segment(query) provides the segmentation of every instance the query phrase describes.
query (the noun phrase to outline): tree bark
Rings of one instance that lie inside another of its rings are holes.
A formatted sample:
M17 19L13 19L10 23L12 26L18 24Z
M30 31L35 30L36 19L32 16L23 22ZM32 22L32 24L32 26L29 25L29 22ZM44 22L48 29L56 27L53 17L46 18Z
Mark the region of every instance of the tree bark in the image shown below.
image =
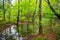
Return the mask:
M19 8L20 4L20 0L18 0L18 9L17 20L17 27L18 37L20 37L19 32L19 21L20 9Z
M5 9L4 5L5 7L4 0L3 1L3 11L4 17L3 15L4 18L4 22L5 20Z
M39 8L38 12L39 16L39 36L41 34L42 36L43 33L41 21L42 19L41 20L42 16L41 18L41 12L42 4L42 0L39 0Z

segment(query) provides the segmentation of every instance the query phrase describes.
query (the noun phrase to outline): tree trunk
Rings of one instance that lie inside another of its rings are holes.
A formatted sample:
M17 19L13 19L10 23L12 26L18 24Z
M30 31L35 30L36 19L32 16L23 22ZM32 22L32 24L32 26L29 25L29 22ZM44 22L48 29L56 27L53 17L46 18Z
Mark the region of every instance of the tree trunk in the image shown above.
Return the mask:
M10 0L7 0L10 2L8 2L9 14L9 23L10 21L10 14L11 16L10 9L10 4L11 4Z
M29 36L29 18L30 16L28 14L27 19L28 20L27 27L27 36ZM29 7L30 5L31 0L29 0ZM29 10L29 9L28 8L28 10ZM29 12L28 11L28 13L29 13Z
M41 21L42 19L41 20L42 16L41 18L41 12L42 4L42 0L39 0L39 7L38 11L39 17L39 34L41 34L42 36L43 33Z
M3 11L4 17L3 15L4 18L4 22L5 20L5 6L4 8L5 4L4 6L4 0L3 1Z
M32 20L33 24L32 22L33 28L33 33L34 35L34 30L35 22L34 24L35 20L35 16L36 12L36 7L35 5L34 11L32 16ZM36 3L37 6L37 0L36 0L35 4Z
M20 37L19 32L19 17L20 11L19 7L20 5L20 1L18 0L18 9L17 20L17 27L18 37Z

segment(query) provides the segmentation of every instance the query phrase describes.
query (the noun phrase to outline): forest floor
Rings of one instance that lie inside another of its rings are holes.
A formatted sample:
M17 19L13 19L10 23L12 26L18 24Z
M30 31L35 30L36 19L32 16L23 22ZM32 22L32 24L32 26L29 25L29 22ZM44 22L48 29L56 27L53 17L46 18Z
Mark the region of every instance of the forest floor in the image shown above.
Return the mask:
M44 40L59 40L57 37L59 36L55 33L56 31L57 30L53 31L53 30L50 32L48 32L43 35L34 35L34 34L29 36L28 39L29 40L34 39L35 40L39 37L40 38L44 38Z
M45 40L57 40L57 37L58 35L55 33L56 32L56 30L54 30L54 27L53 30L51 32L48 32L46 33L43 36L42 35L36 35L36 34L35 35L34 34L27 37L25 37L25 40L31 40L31 39L35 39L35 38L40 37L41 39L43 37L45 38ZM5 25L6 27L4 27L4 26L2 27L3 29L0 30L1 31L7 28L7 27L11 25L9 23L8 26L7 26L7 24ZM4 28L3 27L4 27ZM48 30L49 30L49 29Z

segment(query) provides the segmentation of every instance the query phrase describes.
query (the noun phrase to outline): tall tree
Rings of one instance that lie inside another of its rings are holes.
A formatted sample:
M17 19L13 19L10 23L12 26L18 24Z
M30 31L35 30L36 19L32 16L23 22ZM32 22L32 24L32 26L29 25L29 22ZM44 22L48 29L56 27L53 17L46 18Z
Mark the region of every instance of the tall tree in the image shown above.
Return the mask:
M9 19L9 20L8 20L10 24L10 20L12 18L10 18L11 14L11 10L10 12L11 8L10 10L11 0L8 0L8 6L7 4L8 8L9 18L8 16ZM10 30L10 35L11 33L11 26L9 32ZM12 37L11 36L11 38L12 38Z
M3 0L3 11L4 17L3 15L4 18L4 22L5 20L5 0Z
M18 0L18 8L17 19L17 26L18 38L20 36L19 33L19 21L20 9L19 8L20 4L20 0Z
M34 24L35 20L35 16L36 12L36 7L35 5L34 11L32 16L32 20L33 24L32 22L33 28L33 32L34 30L34 26L35 22ZM36 0L35 4L36 3L37 6L37 1L39 0Z
M10 21L10 15L11 15L10 11L11 9L10 8L11 0L8 0L8 7L9 11L8 9L9 13L9 23Z
M27 19L28 20L27 27L27 36L29 36L29 18L30 16L28 14ZM30 5L30 1L32 0L29 0L29 7ZM28 9L29 11L29 8ZM28 11L28 13L29 13L29 12Z
M38 11L39 17L39 34L43 34L42 26L41 22L42 18L41 15L42 11L41 13L42 4L42 0L39 0L39 7Z

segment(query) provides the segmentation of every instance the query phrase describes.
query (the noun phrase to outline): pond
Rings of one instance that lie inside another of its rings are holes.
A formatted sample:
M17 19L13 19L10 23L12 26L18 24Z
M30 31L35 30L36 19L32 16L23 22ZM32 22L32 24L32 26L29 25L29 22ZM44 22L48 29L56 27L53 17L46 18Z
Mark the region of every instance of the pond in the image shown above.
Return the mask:
M18 37L18 32L16 30L16 25L12 25L11 28L8 28L3 31L2 35L0 35L0 40L5 40L10 37L12 37L14 39L19 40L23 40L22 34L21 37Z

